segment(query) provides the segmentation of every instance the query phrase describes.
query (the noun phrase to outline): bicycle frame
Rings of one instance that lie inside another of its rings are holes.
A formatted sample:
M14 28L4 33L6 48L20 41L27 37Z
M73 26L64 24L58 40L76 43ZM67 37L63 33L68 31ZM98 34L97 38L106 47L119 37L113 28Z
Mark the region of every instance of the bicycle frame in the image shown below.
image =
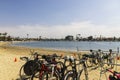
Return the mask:
M120 80L120 73L107 69L106 70L111 73L112 73L115 78L116 75L116 80ZM109 80L111 80L110 77Z
M63 60L64 58L63 67L59 73L60 75L60 80L63 80L64 78L65 72L70 65L71 67L69 58L65 57L64 56ZM66 65L67 60L69 63L69 65Z
M49 67L44 64L43 63L39 72L39 76L40 80L42 80L42 77L43 73L47 71L48 72L49 72L51 71L47 68Z
M76 63L77 60L75 59L73 60L71 60L71 65L72 63L71 67L72 65L72 70L69 70L66 74L64 78L66 80L68 80L70 78L67 76L71 75L73 76L69 76L74 80L80 80L80 77L83 71L85 71L85 80L88 80L88 76L87 69L85 62L85 60L84 59L78 60L81 62L77 64ZM75 66L79 65L82 64L82 69L79 69L77 72L77 67Z
M48 55L50 56L45 55L47 56L43 55L45 56L41 57L45 60L42 60L41 67L39 71L38 70L39 75L37 75L37 77L35 77L36 75L36 73L32 76L32 80L34 77L37 78L39 78L39 80L42 80L43 76L43 75L47 73L48 74L50 74L49 78L52 78L50 79L54 78L54 76L56 72L56 70L60 70L59 69L57 66L57 60L56 62L55 57ZM48 79L48 76L46 76L46 79ZM58 75L57 77L59 77ZM41 55L40 54L40 56L41 56Z
M82 73L84 70L85 74L84 73L86 80L88 80L88 76L87 67L85 61L86 60L82 60L80 63L82 64L82 69L77 68L79 69L78 72L77 80L79 80Z

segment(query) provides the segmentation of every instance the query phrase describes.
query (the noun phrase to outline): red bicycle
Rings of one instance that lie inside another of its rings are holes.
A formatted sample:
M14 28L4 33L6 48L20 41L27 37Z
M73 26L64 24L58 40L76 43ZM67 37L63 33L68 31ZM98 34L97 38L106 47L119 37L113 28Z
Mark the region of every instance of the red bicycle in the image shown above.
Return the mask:
M109 75L109 79L107 80L120 80L120 73L115 71L109 70L111 69L107 69L105 70L109 72L113 74L111 75Z
M41 66L40 70L32 75L31 80L60 80L59 77L60 79L58 69L57 65L60 63L55 60L55 56L51 55L53 56L49 55L50 56L46 55L42 55L43 60L44 59L46 59L41 62Z

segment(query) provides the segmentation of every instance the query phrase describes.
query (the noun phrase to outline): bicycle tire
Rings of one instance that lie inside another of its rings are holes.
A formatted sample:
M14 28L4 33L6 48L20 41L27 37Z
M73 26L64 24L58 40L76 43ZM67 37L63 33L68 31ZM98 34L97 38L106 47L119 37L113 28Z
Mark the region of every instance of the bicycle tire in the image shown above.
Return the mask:
M48 80L50 79L53 80L51 79L56 80L60 80L59 74L56 70L51 78L51 73L49 72L45 72L42 76L41 80Z
M37 72L32 75L30 80L43 80L40 78L40 74L41 73Z
M64 77L64 80L77 80L74 78L78 78L74 76L76 75L73 70L71 70L67 72Z
M83 70L80 70L79 75L77 72L77 74L72 70L71 70L67 72L64 77L64 80L82 80L81 77ZM83 80L88 80L88 75L84 74L85 76L84 75L85 79ZM83 78L83 77L82 76L82 78Z
M89 57L86 61L87 68L88 67L92 67L93 65L92 59L90 58Z
M105 62L105 59L101 58L98 58L97 61L98 61L98 65L99 67L103 67Z
M45 72L43 71L42 73L36 72L36 73L32 75L30 80L49 80L51 73L52 72ZM53 75L53 77L57 78L54 80L60 80L59 77L60 79L59 74L56 70ZM41 77L41 75L42 75L42 76ZM49 77L46 77L47 76Z
M62 70L64 66L63 62L59 61L58 63L57 61L56 67L57 65L57 69L59 73L63 71Z
M31 77L29 76L27 76L24 72L24 65L22 65L19 71L19 74L20 80L25 80Z
M112 58L108 60L108 64L109 64L111 65L107 65L110 66L112 68L114 68L115 60L116 59Z
M88 80L88 72L87 69L82 69L78 72L77 80ZM82 79L83 77L84 79ZM83 73L84 73L84 74ZM82 75L83 74L83 75ZM83 76L84 75L84 76Z

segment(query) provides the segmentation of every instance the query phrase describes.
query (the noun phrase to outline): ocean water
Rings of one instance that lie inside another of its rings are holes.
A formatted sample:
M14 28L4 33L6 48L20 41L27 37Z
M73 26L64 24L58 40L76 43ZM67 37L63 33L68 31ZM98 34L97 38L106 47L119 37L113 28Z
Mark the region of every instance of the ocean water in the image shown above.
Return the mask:
M117 48L120 47L120 42L101 42L93 41L95 42L87 41L79 41L81 42L77 41L31 41L29 42L22 42L13 44L13 46L24 46L28 47L41 48L53 49L60 50L64 50L68 51L68 50L72 51L83 50L91 50L89 49L98 50L99 49L107 51L110 49L112 49L116 51L117 51Z

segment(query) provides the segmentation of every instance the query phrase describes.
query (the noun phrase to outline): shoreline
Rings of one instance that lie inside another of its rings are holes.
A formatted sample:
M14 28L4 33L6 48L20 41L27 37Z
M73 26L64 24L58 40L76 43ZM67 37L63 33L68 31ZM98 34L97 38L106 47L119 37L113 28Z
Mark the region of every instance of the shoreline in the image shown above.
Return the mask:
M30 54L31 51L38 52L40 54L52 54L57 53L55 54L62 55L60 54L65 55L69 55L78 54L83 53L81 54L88 53L90 52L88 51L72 51L58 50L54 49L42 48L31 47L21 46L12 46L12 44L17 43L21 43L21 41L15 41L13 42L0 42L0 49L5 51L6 52L12 52L9 54L16 54L23 55Z
M16 48L23 48L33 50L40 52L42 52L44 53L42 54L47 54L43 52L46 51L49 52L52 54L52 52L55 53L60 53L61 52L67 54L80 53L89 53L89 51L84 50L80 51L76 51L68 50L62 50L56 49L42 48L34 47L20 46L14 46L13 44L13 47L10 43L8 46ZM12 44L17 43L23 43L23 41L17 41L19 42L16 41L14 42L12 42Z
M53 54L55 53L59 55L63 54L64 55L72 55L72 56L78 52L63 51L57 50L50 50L46 49L34 48L23 47L17 46L13 46L9 45L12 43L10 42L0 42L0 62L1 60L0 67L0 80L19 80L19 71L21 67L25 62L25 61L20 60L20 56L21 57L25 56L30 57L31 52L29 51L32 50L33 50L41 54ZM89 80L99 80L100 74L100 68L93 70L90 71L89 69L89 73L88 77L89 75ZM104 78L106 77L102 75L102 80L107 80ZM120 72L120 67L117 67L117 71ZM83 54L85 53L81 52L79 53ZM120 61L118 61L119 62L120 64ZM95 75L96 73L96 77ZM107 74L108 76L108 73Z
M103 43L96 42L92 43L87 41L88 42L83 43L85 42L79 42L81 43L77 42L70 42L70 41L66 43L66 41L63 42L59 41L61 42L56 41L58 42L54 41L47 41L49 42L43 41L17 41L19 42L15 41L15 43L13 40L13 45L15 46L19 46L33 48L38 48L52 50L68 51L75 52L83 52L88 51L89 53L90 49L96 50L101 49L101 50L106 52L110 50L108 49L112 49L114 51L118 51L119 47L120 47L120 43L112 42L113 43L109 42L104 42L106 43L102 42Z

